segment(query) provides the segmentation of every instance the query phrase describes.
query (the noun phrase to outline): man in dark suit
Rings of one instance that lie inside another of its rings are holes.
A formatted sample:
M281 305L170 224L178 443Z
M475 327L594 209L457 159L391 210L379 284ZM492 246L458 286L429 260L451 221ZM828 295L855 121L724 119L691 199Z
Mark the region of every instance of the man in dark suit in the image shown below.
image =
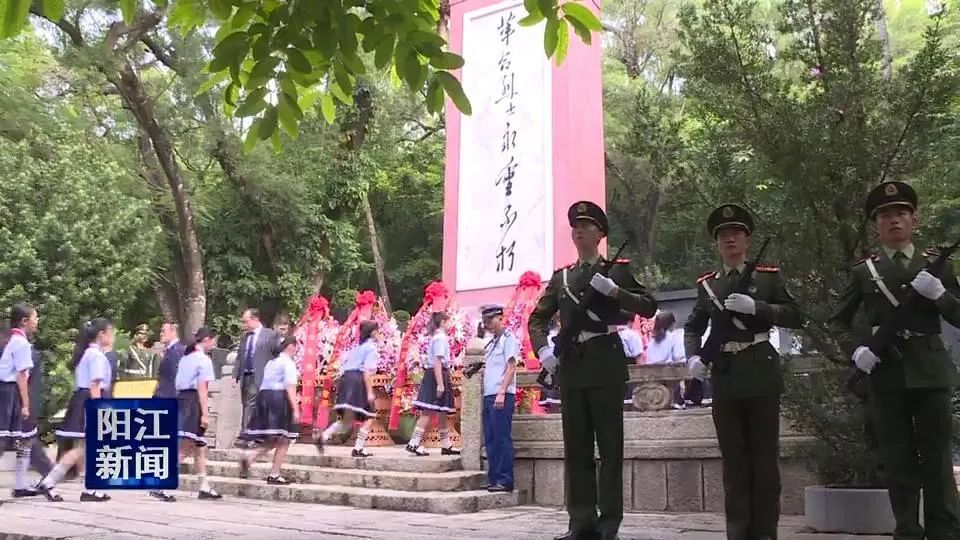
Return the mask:
M263 326L260 320L259 310L252 308L248 308L241 314L241 321L246 331L240 341L233 373L236 383L241 384L242 414L242 429L246 427L252 414L258 390L262 381L265 365L274 357L273 349L277 341L276 333L272 330Z
M177 393L175 382L179 362L184 354L184 345L179 341L177 324L172 322L166 322L161 326L160 335L160 340L164 345L164 353L158 367L158 383L154 394L154 398L177 398ZM150 491L150 496L166 502L175 502L175 497L159 490Z

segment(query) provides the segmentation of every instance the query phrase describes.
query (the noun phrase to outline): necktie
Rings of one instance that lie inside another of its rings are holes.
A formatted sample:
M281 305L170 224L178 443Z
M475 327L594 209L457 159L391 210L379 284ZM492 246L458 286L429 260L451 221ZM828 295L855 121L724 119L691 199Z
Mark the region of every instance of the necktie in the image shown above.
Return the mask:
M909 260L905 253L901 251L897 251L894 256L894 260L902 267L905 268L908 266Z
M727 275L731 277L737 277L741 274L737 268L734 268L729 271Z
M255 342L256 334L253 332L248 332L247 337L247 344L245 356L245 371L252 372L254 368L253 365L253 353Z

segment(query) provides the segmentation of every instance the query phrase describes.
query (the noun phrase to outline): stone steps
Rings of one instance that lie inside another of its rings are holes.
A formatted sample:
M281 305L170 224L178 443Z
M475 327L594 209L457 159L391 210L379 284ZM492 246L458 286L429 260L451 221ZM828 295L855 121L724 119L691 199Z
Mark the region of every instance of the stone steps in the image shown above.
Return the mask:
M469 471L425 472L412 472L381 470L348 469L332 467L319 467L307 465L285 464L281 469L281 474L289 480L298 484L356 487L417 492L455 492L481 489L486 479L485 473ZM207 462L207 475L231 478L239 478L240 468L238 462L211 461ZM271 469L271 463L261 461L251 467L249 476L253 479L265 480ZM183 469L185 475L190 471L190 467L185 465Z
M283 486L268 485L261 479L243 479L218 476L207 476L211 486L226 497L241 497L255 499L352 506L358 508L443 514L473 513L478 511L518 505L525 502L525 494L520 492L506 493L490 493L480 490L458 491L413 491L332 485L294 484ZM190 475L181 475L180 480L180 490L195 490L200 486L198 477Z
M331 447L324 456L319 456L313 448L307 445L292 445L285 461L289 464L328 468L347 469L356 469L368 471L387 471L417 473L439 473L464 470L461 456L439 456L439 449L431 449L435 455L424 457L416 457L403 454L391 448L389 452L383 452L382 448L372 447L368 449L375 456L367 458L353 458L342 447ZM212 461L237 462L241 456L241 449L209 449L208 460Z

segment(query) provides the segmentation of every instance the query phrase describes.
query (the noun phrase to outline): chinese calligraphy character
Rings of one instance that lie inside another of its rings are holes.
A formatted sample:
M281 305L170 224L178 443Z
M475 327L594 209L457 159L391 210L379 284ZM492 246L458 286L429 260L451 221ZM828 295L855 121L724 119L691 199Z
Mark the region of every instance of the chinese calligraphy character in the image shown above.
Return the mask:
M105 408L97 410L98 440L103 440L106 435L112 440L130 438L130 409Z
M496 271L501 272L505 270L509 271L513 271L515 259L514 250L516 243L515 239L507 246L501 245L497 258L497 266Z
M512 71L508 74L505 74L501 79L502 90L501 95L494 103L498 104L508 97L511 101L517 94L514 87L515 75Z
M101 479L123 479L128 476L129 464L131 457L123 454L123 451L133 449L130 445L112 448L108 445L97 450L96 463L96 476Z
M510 149L516 147L517 129L511 129L511 125L508 121L506 124L506 129L502 137L501 152L505 152Z
M137 412L140 416L134 418L134 422L141 426L139 429L135 438L137 441L146 440L169 439L171 435L162 435L160 432L160 415L164 415L169 412L165 410L145 410L138 407ZM147 423L143 416L151 416L150 429L150 434L147 433L148 428L146 424Z
M515 18L515 14L511 11L505 18L502 14L498 28L501 40L505 45L509 45L509 37L514 34L516 30L512 24Z
M500 72L510 70L511 62L509 58L509 51L503 51L500 58L498 62Z
M137 460L135 464L135 477L140 478L145 475L152 475L160 479L168 479L170 463L168 448L164 447L148 447L140 446L139 453L136 454Z
M503 231L503 236L504 238L518 218L518 212L513 209L512 205L508 203L504 211L504 219L500 226Z
M498 186L502 183L505 184L505 190L508 197L512 194L512 181L515 175L515 170L518 165L512 155L507 165L501 170L495 185Z

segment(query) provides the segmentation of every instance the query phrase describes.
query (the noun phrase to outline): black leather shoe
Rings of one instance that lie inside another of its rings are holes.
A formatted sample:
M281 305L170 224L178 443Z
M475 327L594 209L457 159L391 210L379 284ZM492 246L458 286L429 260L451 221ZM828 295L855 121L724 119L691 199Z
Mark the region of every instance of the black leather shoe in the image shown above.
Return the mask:
M494 493L503 492L512 492L514 487L510 486L506 486L499 484L495 484L486 488L488 492Z
M445 456L460 455L461 455L461 451L452 447L447 447L449 448L441 448L441 455Z
M12 490L12 496L15 498L20 498L33 497L38 495L41 493L37 490L32 488L27 488L25 489L16 489Z
M176 500L175 496L167 494L161 491L152 491L148 494L152 497L165 502L175 502Z
M554 540L598 540L601 538L599 533L595 531L589 531L581 532L569 531L561 536L555 538Z
M211 489L210 491L200 490L198 493L198 499L205 500L219 500L223 498L223 496L215 491Z
M104 493L90 493L85 492L81 493L80 502L105 502L110 500L112 498L110 496Z

